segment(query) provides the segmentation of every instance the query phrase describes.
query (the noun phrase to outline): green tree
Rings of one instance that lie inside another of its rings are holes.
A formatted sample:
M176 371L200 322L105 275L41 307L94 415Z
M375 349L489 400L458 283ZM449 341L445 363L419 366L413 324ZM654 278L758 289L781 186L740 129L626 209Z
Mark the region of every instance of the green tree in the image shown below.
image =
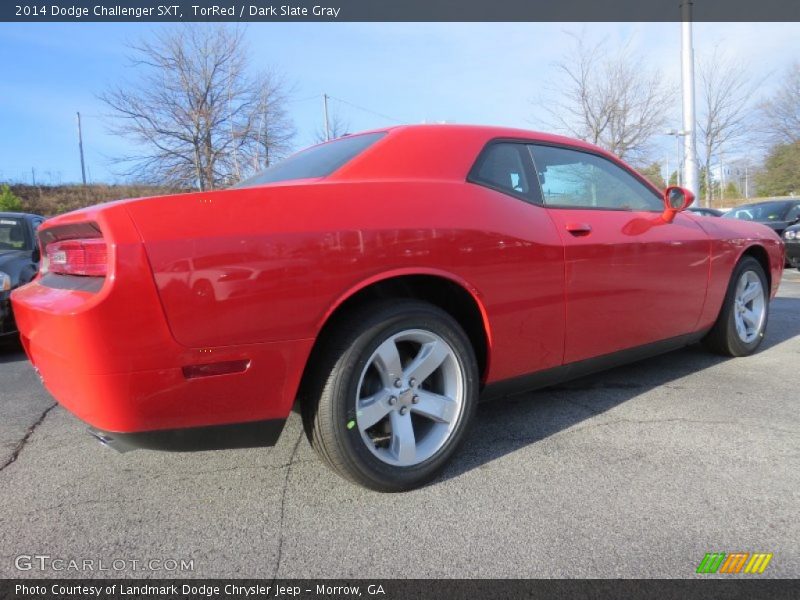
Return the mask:
M22 211L22 203L20 198L15 195L7 184L3 184L0 188L0 210L5 211Z
M699 198L703 198L706 197L707 181L707 173L703 168L699 172L699 193L697 202L699 202Z
M757 193L762 196L780 196L789 195L800 192L800 141L777 145L772 148L766 158L763 171L756 176L756 185Z
M678 171L674 171L670 174L669 179L669 183L668 181L669 186L677 186L678 184Z
M731 180L726 186L724 196L726 199L737 198L741 196L740 192L736 184Z
M667 187L661 172L661 163L655 162L639 169L640 174L641 174L657 187L662 190Z

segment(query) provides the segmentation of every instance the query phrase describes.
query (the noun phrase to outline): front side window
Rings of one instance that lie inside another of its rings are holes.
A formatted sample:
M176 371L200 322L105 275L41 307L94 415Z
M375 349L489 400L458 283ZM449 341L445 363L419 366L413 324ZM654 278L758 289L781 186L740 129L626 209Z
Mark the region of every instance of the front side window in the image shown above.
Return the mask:
M496 142L486 147L479 157L470 174L469 180L507 193L528 197L532 194L531 183L529 179L529 158L526 154L526 148L522 143Z
M529 145L537 171L545 205L570 208L589 208L623 210L662 210L663 201L651 190L634 176L605 158L585 152L558 147Z
M384 136L386 132L377 132L339 138L339 139L305 149L270 167L252 177L237 184L234 188L251 187L271 183L292 180L320 178L330 175L361 153Z
M26 233L25 223L21 219L0 217L0 252L7 250L26 250L30 249Z

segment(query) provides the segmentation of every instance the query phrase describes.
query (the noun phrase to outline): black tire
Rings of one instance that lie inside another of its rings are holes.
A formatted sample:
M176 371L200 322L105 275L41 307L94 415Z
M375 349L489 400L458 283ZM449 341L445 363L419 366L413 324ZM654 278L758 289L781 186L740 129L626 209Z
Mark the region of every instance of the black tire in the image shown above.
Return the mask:
M725 356L740 357L752 354L762 343L766 329L769 313L769 297L770 293L766 275L762 266L757 260L749 256L744 256L734 268L729 284L722 308L715 324L703 340L704 345L711 351ZM741 277L748 271L755 273L759 279L764 292L765 314L760 330L754 340L748 343L743 340L737 332L735 320L735 301L736 287Z
M479 391L479 375L474 351L462 328L449 314L429 303L402 299L377 302L345 315L340 319L312 357L313 362L301 398L301 407L306 434L313 447L326 464L340 475L358 484L377 491L395 492L413 489L432 479L448 460L463 439L477 406ZM428 459L412 466L394 466L380 460L368 447L358 427L353 427L361 375L378 346L395 334L411 329L431 332L446 342L452 350L462 377L460 387L463 391L462 407L447 441Z

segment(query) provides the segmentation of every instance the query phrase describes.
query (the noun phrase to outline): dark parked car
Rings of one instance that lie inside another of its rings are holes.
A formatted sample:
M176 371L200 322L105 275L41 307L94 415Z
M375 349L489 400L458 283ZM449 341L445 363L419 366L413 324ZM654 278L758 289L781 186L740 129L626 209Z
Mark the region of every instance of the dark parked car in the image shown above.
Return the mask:
M792 200L773 200L737 206L726 213L723 218L728 218L759 222L764 224L775 230L778 235L782 234L787 227L800 221L800 199Z
M800 270L800 224L788 227L783 234L783 238L785 242L786 254L787 262Z
M694 213L702 216L719 217L723 216L725 213L724 211L716 209L704 207L690 207L688 210Z
M0 338L5 338L17 331L9 300L11 290L31 281L37 273L40 259L35 232L45 219L38 215L18 213L0 213Z

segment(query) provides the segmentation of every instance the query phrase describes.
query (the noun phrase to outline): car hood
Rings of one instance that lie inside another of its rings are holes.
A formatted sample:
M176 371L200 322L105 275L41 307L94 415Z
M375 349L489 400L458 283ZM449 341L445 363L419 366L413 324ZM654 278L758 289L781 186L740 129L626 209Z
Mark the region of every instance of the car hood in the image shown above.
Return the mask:
M781 231L785 229L788 225L788 221L754 221L767 226L776 231Z
M780 236L774 226L776 222L766 223L728 218L722 218L718 219L704 219L700 226L714 237L721 239L726 239L730 240L734 239L741 240L778 242L781 243Z

